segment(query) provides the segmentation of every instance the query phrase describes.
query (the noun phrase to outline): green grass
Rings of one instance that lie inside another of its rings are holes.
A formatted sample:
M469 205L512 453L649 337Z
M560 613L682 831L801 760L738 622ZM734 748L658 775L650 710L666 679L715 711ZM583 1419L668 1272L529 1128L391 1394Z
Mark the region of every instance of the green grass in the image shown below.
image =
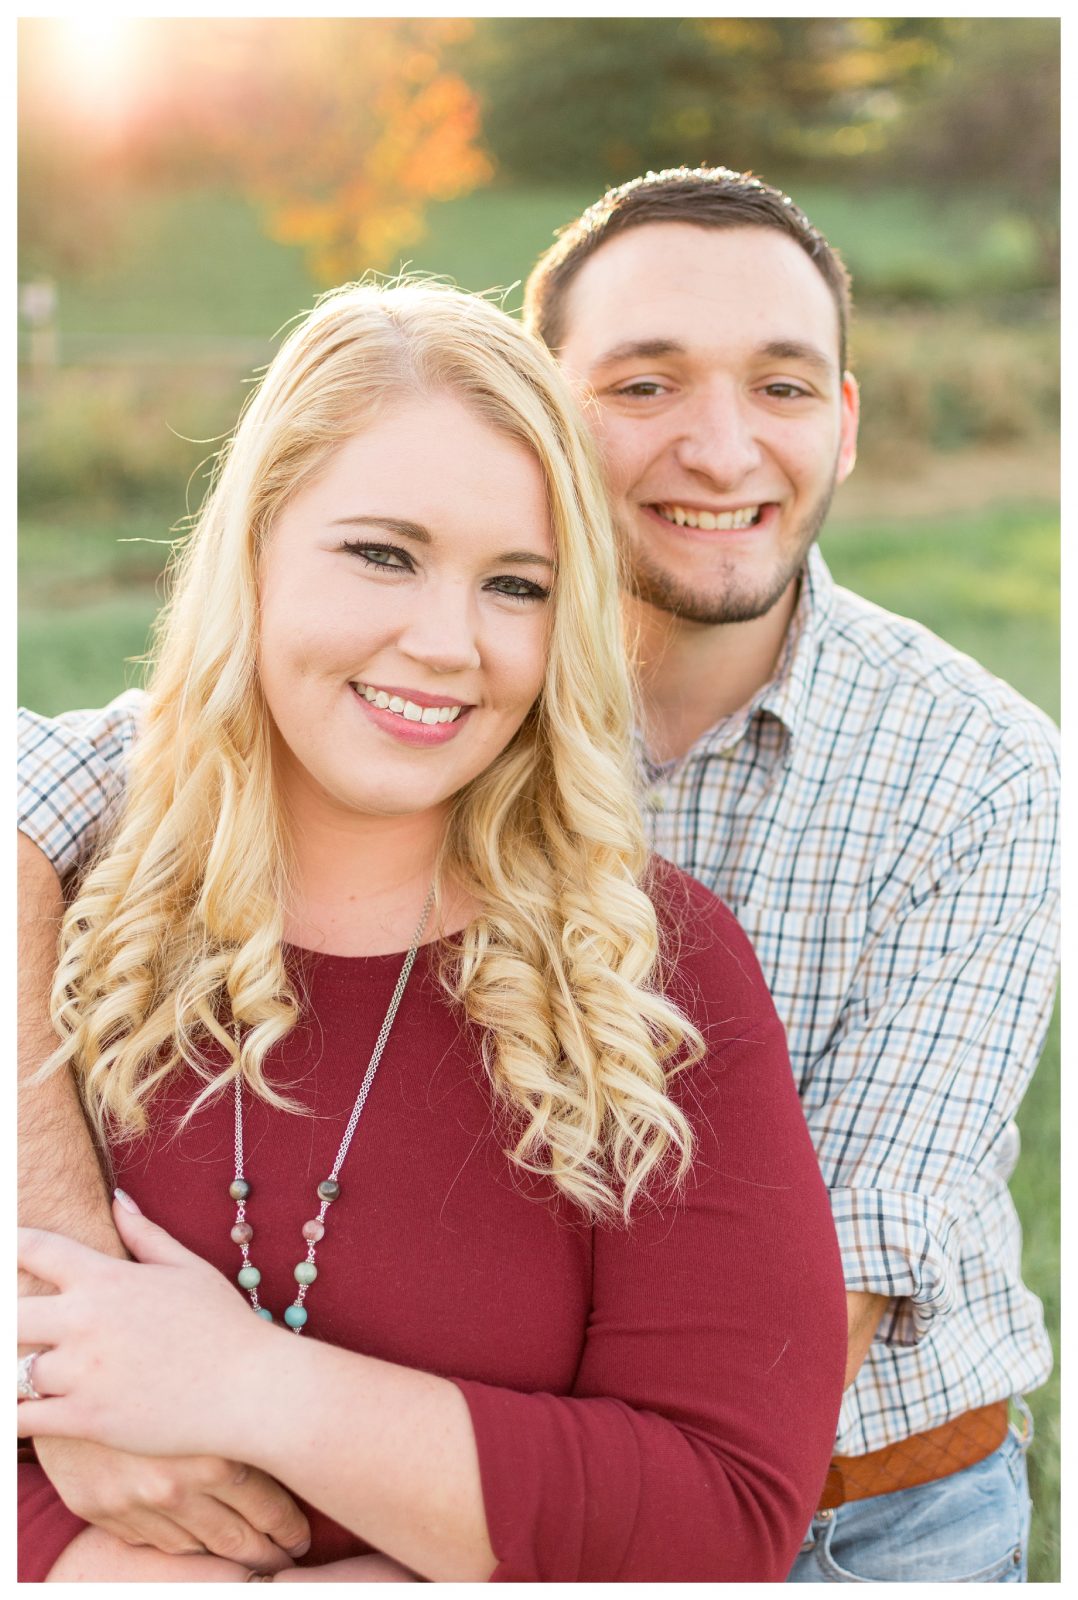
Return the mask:
M88 336L211 336L264 339L311 300L314 289L301 250L269 239L259 209L242 196L220 190L181 188L174 191L131 192L118 216L116 239L88 274L61 281L60 330L80 340ZM1002 206L997 195L971 193L940 200L919 187L868 191L798 185L796 198L844 255L862 295L910 291L947 298L1023 284L1037 253L1029 221ZM493 187L428 207L425 236L389 265L446 274L470 290L505 288L524 278L538 254L553 240L554 233L599 196L599 184L524 189Z
M231 340L244 337L266 341L283 322L311 303L313 287L300 250L271 241L264 233L258 208L236 195L210 189L182 190L175 192L134 193L122 213L115 247L99 259L92 272L60 281L59 324L61 335L215 336Z
M1059 650L1060 537L1058 508L1050 504L1011 506L1005 504L974 512L955 513L945 518L862 523L836 522L824 535L822 547L837 581L895 612L915 618L1005 680L1058 721L1060 705Z
M1037 234L1029 218L1003 206L998 195L968 187L956 194L923 186L859 189L853 184L843 187L819 187L797 183L793 197L841 253L862 293L908 294L949 299L980 292L997 292L1021 285L1037 275Z
M1034 1506L1029 1577L1034 1582L1059 1582L1061 1543L1060 1500L1061 1487L1060 1372L1060 1018L1057 1006L1041 1061L1018 1117L1023 1152L1010 1186L1024 1227L1023 1266L1025 1282L1042 1300L1057 1364L1047 1384L1028 1397L1034 1419L1036 1443L1029 1456L1030 1487Z

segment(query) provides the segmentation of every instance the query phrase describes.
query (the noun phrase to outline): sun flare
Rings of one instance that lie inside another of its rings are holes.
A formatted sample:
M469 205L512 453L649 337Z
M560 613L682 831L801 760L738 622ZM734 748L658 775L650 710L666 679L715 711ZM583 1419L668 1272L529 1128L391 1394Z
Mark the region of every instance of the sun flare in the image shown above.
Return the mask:
M54 19L54 46L57 63L63 74L68 90L86 109L104 113L117 109L130 83L135 41L135 30L132 19L89 15Z

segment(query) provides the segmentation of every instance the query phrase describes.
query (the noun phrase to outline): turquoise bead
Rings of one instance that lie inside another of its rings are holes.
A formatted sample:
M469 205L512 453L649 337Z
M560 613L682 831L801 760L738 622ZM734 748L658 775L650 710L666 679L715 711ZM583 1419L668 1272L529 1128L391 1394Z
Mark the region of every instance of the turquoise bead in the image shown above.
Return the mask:
M317 1267L312 1263L304 1261L296 1265L294 1272L294 1279L301 1284L310 1284L314 1282L317 1276Z
M301 1327L306 1323L308 1316L306 1309L299 1305L289 1305L284 1312L284 1320L288 1326L294 1328Z
M237 1280L241 1287L248 1290L255 1287L261 1282L261 1274L258 1268L251 1265L246 1265L238 1271Z
M262 1307L257 1310L257 1315L264 1320L271 1321L273 1320L272 1313L269 1309Z

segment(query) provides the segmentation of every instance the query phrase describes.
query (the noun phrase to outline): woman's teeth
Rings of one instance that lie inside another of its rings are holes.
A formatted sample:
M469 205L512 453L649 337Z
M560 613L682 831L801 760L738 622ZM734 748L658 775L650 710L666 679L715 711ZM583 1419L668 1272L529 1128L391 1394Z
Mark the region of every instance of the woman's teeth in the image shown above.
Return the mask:
M760 505L744 507L734 511L721 513L693 510L674 504L661 504L655 508L664 519L681 526L709 531L739 529L753 525L758 520L761 509Z
M460 705L422 707L399 696L391 696L383 690L376 690L368 685L356 684L357 691L370 703L380 709L388 710L402 716L407 720L431 725L455 721L464 707Z

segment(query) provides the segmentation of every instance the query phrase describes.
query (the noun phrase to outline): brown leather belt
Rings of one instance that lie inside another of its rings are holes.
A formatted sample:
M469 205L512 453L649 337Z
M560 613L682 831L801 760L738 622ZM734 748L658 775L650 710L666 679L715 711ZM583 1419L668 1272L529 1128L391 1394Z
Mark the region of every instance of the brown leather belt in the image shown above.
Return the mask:
M926 1484L976 1464L1001 1447L1008 1429L1008 1402L1000 1401L964 1414L926 1432L920 1433L862 1456L833 1456L818 1510L830 1510L848 1502Z

